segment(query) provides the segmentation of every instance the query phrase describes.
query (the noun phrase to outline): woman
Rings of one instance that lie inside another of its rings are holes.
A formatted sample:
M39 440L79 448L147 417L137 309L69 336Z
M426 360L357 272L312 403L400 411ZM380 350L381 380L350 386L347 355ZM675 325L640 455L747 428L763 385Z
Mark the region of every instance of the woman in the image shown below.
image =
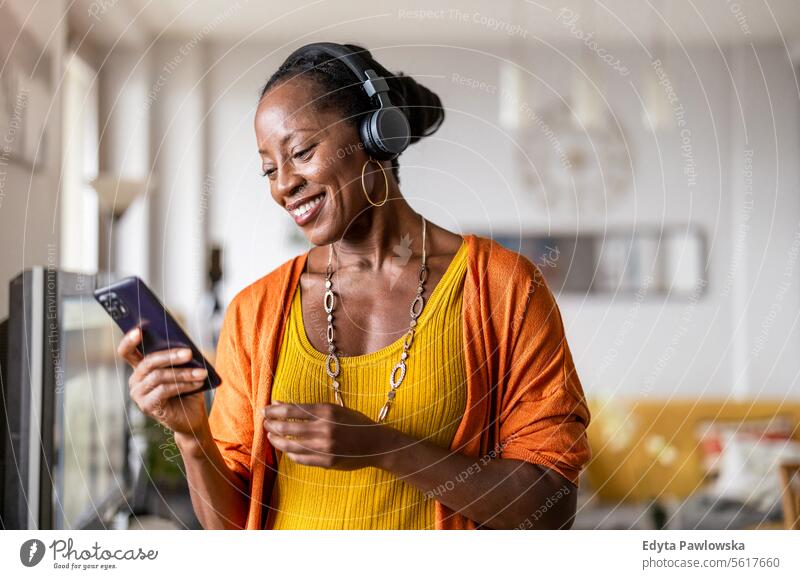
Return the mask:
M184 360L180 351L155 352L143 358L135 352L140 338L136 330L122 340L119 351L135 368L130 383L131 397L143 411L173 430L186 466L194 509L205 528L290 529L294 528L439 529L510 528L570 528L575 513L578 473L591 456L585 432L590 417L565 337L559 310L534 264L487 238L457 235L426 220L409 205L400 191L397 156L380 151L359 123L387 95L408 120L411 144L435 131L445 117L439 97L407 76L391 74L360 46L344 45L362 60L335 57L313 44L294 52L263 87L254 122L263 171L274 201L286 209L314 247L242 290L227 308L215 363L223 378L208 416L201 395L176 400L175 395L196 388L205 371L171 369L172 362ZM353 68L354 62L386 79L389 92L371 97Z

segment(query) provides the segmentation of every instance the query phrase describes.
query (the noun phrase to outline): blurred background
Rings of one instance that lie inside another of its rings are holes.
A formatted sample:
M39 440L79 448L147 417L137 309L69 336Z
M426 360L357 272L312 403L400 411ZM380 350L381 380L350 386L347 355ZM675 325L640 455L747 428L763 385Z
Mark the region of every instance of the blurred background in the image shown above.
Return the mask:
M169 434L126 404L127 370L113 355L118 334L90 297L100 280L138 274L157 292L211 357L224 308L237 291L309 247L290 217L274 203L262 177L252 123L260 87L293 49L312 41L350 42L364 46L391 71L409 74L441 96L447 118L439 132L412 147L400 157L402 191L414 208L450 231L488 236L526 256L541 269L560 305L569 342L592 412L592 462L582 476L576 528L797 528L798 516L800 303L800 81L800 13L796 1L582 0L420 2L160 0L5 0L0 5L0 296L3 403L3 510L5 527L71 528L85 526L196 528L178 453Z

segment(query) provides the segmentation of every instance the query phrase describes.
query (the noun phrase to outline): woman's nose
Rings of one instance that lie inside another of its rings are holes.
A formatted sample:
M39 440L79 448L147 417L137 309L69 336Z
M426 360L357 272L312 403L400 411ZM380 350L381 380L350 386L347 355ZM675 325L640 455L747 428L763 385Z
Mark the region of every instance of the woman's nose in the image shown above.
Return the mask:
M285 163L276 169L276 182L277 192L281 199L291 196L296 189L304 183L303 177L296 173L291 163Z

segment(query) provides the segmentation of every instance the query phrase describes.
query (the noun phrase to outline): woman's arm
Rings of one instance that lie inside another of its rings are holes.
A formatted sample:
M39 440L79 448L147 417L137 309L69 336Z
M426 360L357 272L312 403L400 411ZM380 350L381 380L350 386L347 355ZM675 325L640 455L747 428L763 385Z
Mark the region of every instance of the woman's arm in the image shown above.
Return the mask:
M576 511L576 487L553 470L523 461L493 457L471 458L374 422L360 412L333 404L294 404L274 403L263 410L264 424L271 444L297 463L313 466L349 470L371 466L389 471L450 508L488 528L569 528Z
M142 412L173 432L177 446L185 462L193 505L204 528L243 528L246 522L248 502L241 474L229 469L213 439L203 393L197 393L207 374L204 369L178 368L174 364L189 361L192 353L187 347L154 352L144 356L136 349L142 341L142 332L137 328L125 334L118 347L118 352L134 369L129 381L130 396ZM177 395L196 392L181 399ZM225 385L226 393L232 387Z
M196 437L175 432L175 440L184 461L193 508L204 529L245 529L249 504L249 498L245 482L227 467L219 450L212 438L210 429L206 426Z
M434 498L448 507L485 527L496 529L569 529L573 523L577 501L577 489L573 484L555 471L539 465L522 461L492 457L472 458L456 453L427 441L419 440L392 428L384 427L388 431L384 439L388 449L379 455L379 466L423 491L427 496Z

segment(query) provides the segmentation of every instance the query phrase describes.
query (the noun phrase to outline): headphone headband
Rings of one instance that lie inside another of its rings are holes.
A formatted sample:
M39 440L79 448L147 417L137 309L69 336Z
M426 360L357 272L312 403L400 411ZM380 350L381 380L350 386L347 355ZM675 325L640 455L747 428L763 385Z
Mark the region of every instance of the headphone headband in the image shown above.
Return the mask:
M356 52L340 44L328 42L319 42L306 45L293 51L286 60L290 61L313 48L331 55L334 59L338 59L354 73L368 97L377 100L379 108L366 116L360 124L359 131L367 152L374 158L384 160L393 159L405 150L410 141L410 126L404 113L391 102L390 95L391 90L387 81L372 68L368 68L365 60Z

